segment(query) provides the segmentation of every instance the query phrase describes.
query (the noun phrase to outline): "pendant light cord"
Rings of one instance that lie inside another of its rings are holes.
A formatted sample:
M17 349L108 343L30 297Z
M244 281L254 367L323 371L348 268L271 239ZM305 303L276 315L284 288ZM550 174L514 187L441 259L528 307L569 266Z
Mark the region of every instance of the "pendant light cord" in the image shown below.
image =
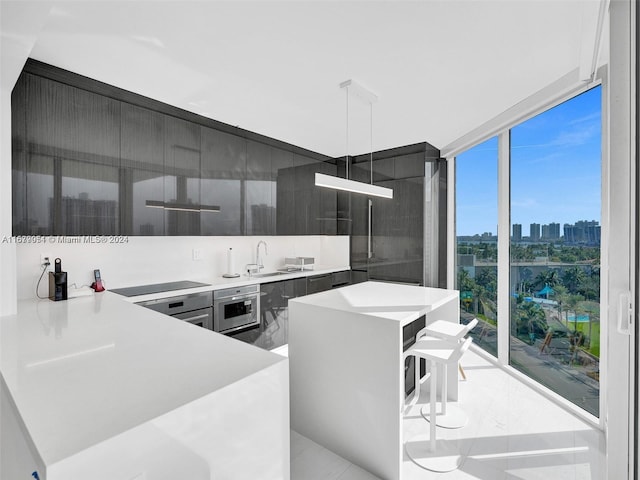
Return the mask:
M372 142L373 134L373 123L372 116L373 104L374 103L370 102L370 155L370 182L373 186L373 140Z
M349 171L349 114L349 91L348 87L345 88L346 98L346 154L345 158L346 170L346 174L345 178L350 180Z

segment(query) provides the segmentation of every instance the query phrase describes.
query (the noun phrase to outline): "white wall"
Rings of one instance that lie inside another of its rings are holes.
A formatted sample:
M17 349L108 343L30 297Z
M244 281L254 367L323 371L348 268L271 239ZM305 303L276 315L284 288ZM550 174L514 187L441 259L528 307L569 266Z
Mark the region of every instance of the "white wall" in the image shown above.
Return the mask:
M261 240L267 241L268 255L264 256L262 247L264 271L274 270L283 266L285 256L314 256L316 265L349 266L349 236L290 236L238 237L120 237L128 243L113 244L81 243L64 243L64 241L84 240L85 237L42 237L46 243L17 245L17 299L35 298L35 288L42 269L40 265L40 253L49 254L51 258L61 257L63 271L68 272L69 283L75 283L78 287L93 282L93 269L100 269L107 289L137 285L182 280L212 282L226 273L228 248L234 248L236 268L239 274L246 264L255 262L256 245ZM47 295L48 281L45 274L39 291L41 296ZM200 251L202 257L198 260L193 260L194 249ZM109 237L86 237L90 238L107 239Z
M14 2L2 1L0 5L0 199L0 237L11 237L12 224L11 166L11 105L10 98L13 87L49 14L51 3L47 1L35 2ZM16 250L13 244L0 242L0 311L0 315L15 313L16 307Z

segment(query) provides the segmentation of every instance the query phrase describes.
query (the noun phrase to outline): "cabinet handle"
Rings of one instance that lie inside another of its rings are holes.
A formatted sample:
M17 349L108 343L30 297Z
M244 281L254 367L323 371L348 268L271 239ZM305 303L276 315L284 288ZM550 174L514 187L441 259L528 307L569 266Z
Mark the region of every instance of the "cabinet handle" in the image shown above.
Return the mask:
M329 275L325 275L323 276L309 277L309 281L310 283L323 280L328 278L331 276Z
M373 255L372 246L372 211L373 205L371 199L368 199L368 236L367 259L371 259Z
M184 304L184 302L183 301L179 301L181 302L169 303L168 307L170 308L174 308L183 306Z

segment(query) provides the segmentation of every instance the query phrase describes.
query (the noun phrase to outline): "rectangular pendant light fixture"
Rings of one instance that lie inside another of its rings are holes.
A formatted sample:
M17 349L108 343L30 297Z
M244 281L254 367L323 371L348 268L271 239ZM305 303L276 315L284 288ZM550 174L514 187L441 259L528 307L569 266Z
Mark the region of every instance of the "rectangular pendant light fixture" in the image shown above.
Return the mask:
M328 175L320 173L315 173L315 185L328 188L379 197L391 199L393 198L393 190L388 188L356 181Z
M173 202L167 202L151 200L146 200L145 205L147 207L154 208L158 208L168 210L180 211L197 212L220 212L220 206L210 205L184 204Z
M353 80L349 79L339 84L339 87L345 90L346 94L346 154L345 158L346 170L345 178L318 173L315 173L315 185L321 187L329 188L354 193L390 199L393 199L393 190L389 188L379 186L373 184L373 133L372 106L378 99L377 95ZM350 93L362 100L370 106L371 152L370 161L371 163L371 183L365 183L349 179L349 97Z

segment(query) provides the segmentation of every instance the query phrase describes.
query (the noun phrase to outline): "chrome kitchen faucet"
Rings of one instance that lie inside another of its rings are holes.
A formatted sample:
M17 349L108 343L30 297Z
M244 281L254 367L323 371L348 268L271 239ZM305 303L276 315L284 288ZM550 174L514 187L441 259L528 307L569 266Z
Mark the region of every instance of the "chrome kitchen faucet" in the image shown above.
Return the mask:
M260 245L264 245L264 254L266 255L268 254L267 249L267 244L264 240L260 240L257 245L256 250L256 263L258 267L258 271L260 271L260 269L264 268L261 257L260 256Z

